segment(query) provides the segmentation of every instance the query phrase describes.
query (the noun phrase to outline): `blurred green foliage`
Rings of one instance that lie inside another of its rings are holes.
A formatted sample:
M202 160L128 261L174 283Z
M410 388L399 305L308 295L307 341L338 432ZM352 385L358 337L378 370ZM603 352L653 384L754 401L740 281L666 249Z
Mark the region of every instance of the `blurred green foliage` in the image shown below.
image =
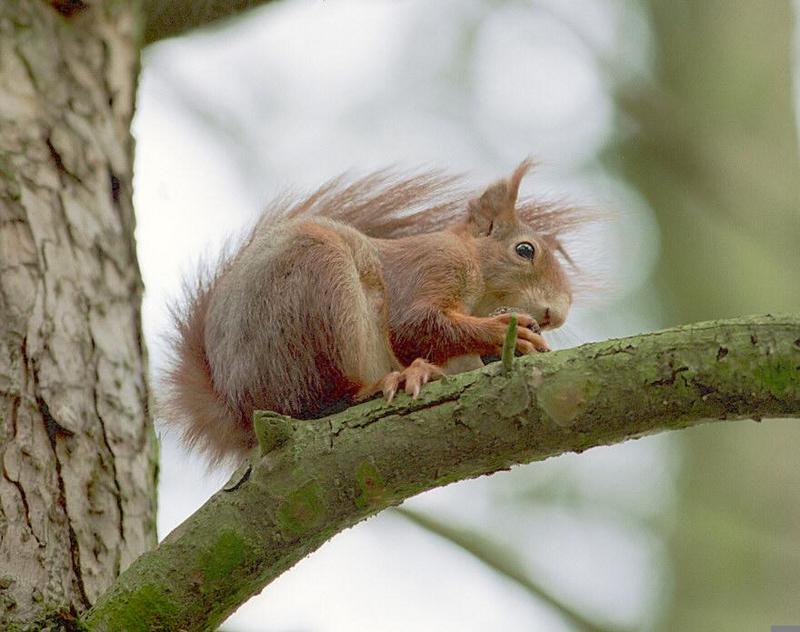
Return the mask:
M796 71L793 47L796 16L789 0L754 2L750 0L643 0L652 35L652 73L648 81L625 82L615 86L622 132L606 151L606 161L645 197L658 220L662 249L654 281L665 325L751 313L800 312L800 163L793 78ZM681 448L678 501L669 540L672 579L664 597L657 630L768 630L771 624L800 624L800 501L800 428L796 422L776 421L757 426L747 423L701 428L676 435Z

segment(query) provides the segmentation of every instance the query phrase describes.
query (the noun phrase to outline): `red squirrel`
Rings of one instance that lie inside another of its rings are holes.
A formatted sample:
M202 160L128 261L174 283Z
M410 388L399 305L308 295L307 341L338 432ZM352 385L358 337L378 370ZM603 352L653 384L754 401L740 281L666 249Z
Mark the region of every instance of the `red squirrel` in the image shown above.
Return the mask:
M240 459L256 444L251 419L254 410L270 410L299 419L312 419L381 391L390 400L401 387L415 398L425 383L443 374L481 366L479 356L500 353L511 314L491 315L497 308L511 306L519 311L516 350L525 354L549 350L538 330L561 326L573 301L570 280L555 253L564 253L557 235L576 222L573 209L517 201L520 182L532 164L525 160L510 176L491 185L479 196L468 198L450 193L451 178L430 174L393 181L384 174L374 174L348 185L335 180L299 202L278 204L266 213L236 251L211 274L192 285L183 304L174 309L173 358L163 377L162 411L167 421L180 426L186 443L204 450L213 462L229 458Z

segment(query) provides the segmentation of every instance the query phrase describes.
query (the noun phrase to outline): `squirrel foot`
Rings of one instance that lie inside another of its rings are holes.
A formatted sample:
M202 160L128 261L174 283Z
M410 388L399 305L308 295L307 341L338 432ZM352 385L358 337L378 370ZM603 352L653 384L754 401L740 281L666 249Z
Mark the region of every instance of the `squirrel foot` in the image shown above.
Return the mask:
M391 402L400 386L404 385L404 391L414 399L418 397L421 387L430 380L439 378L445 373L437 366L432 364L421 358L417 358L408 366L401 371L394 371L386 375L380 383L383 394L387 401Z

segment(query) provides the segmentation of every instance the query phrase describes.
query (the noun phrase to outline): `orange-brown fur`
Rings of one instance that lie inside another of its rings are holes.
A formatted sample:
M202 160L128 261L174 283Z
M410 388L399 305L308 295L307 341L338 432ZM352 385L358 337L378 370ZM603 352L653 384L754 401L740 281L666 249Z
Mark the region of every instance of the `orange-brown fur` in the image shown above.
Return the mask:
M519 183L531 165L526 161L508 178L493 185L477 198L456 191L455 179L435 173L395 180L385 171L348 184L336 179L296 204L284 198L265 214L242 245L214 274L191 288L183 305L174 311L176 325L172 362L164 376L163 415L181 427L186 441L206 451L213 461L242 456L255 443L250 420L254 409L268 409L298 418L315 418L368 392L383 390L390 398L401 385L415 395L423 383L441 374L435 366L498 351L502 347L509 316L489 316L497 307L512 306L521 310L517 349L526 352L547 349L542 337L523 327L537 319L545 328L561 325L572 300L570 283L555 253L562 249L557 235L580 222L580 214L572 209L517 201ZM522 240L533 244L536 253L532 262L517 255L514 247Z

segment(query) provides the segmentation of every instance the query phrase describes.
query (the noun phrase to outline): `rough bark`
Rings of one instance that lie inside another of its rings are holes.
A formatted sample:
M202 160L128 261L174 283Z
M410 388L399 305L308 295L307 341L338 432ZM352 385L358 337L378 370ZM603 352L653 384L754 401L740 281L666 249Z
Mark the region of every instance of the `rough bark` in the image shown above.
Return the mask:
M428 386L416 402L402 395L394 405L377 400L316 422L299 422L271 414L256 414L263 455L257 455L219 492L151 552L142 556L95 605L85 621L90 630L196 630L213 628L254 593L340 531L421 491L570 451L578 451L670 429L682 428L713 420L797 416L800 412L800 316L741 319L700 324L516 360L510 373L499 363Z
M35 0L4 0L0 5L0 466L0 629L29 625L55 610L72 617L86 609L136 557L155 544L155 441L147 415L146 353L142 340L139 314L142 288L135 252L131 186L133 144L129 129L133 109L139 47L137 2L82 3Z

